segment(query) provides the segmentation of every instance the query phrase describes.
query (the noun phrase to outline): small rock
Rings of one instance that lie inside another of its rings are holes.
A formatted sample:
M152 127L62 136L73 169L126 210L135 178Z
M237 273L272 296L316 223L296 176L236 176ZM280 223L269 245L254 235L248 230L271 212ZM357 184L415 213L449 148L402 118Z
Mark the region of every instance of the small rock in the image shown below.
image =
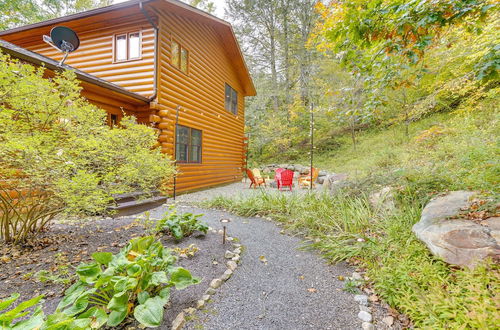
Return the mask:
M215 279L211 281L210 286L211 288L215 289L219 288L222 284L222 280L220 279Z
M185 323L185 316L183 312L181 312L174 320L172 323L172 330L181 330Z
M240 248L236 248L233 252L238 255L241 254L241 249Z
M225 258L227 259L231 259L235 257L236 255L232 252L230 251L226 251L225 254Z
M374 330L374 325L371 323L367 322L363 322L362 325L362 329L365 330Z
M203 295L202 298L203 301L207 302L211 297L210 295Z
M359 305L360 311L364 311L368 313L371 313L371 311L369 307L364 305Z
M363 279L362 275L357 272L353 272L352 275L352 279L355 280L361 280Z
M213 295L217 292L216 291L214 288L210 287L205 291L206 296L207 295Z
M241 247L241 244L236 243L232 245L235 246L233 247L237 248Z
M235 256L230 260L237 262L240 260L240 256Z
M183 312L189 315L193 314L196 310L195 308L191 307L184 309Z
M358 318L365 322L370 322L372 321L372 317L371 313L369 313L365 311L360 311L358 314Z
M196 304L196 308L199 309L203 308L205 304L205 301L203 300L198 300Z
M224 273L222 277L220 278L225 281L227 281L232 275L233 273L234 272L229 269L227 269Z
M382 320L386 325L391 326L393 325L394 321L394 317L393 317L389 315L389 316L384 317Z
M237 265L235 261L230 260L230 261L227 262L227 265L228 269L232 270L234 273L234 271L237 267Z
M368 303L368 297L365 295L355 295L354 298L355 301L362 305L367 305Z
M219 234L223 234L224 232L221 228L218 232Z

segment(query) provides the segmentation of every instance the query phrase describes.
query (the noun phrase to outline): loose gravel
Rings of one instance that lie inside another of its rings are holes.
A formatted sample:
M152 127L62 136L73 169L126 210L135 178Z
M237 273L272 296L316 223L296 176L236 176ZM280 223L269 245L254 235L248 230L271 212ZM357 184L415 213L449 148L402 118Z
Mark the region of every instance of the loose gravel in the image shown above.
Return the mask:
M360 329L361 323L357 316L359 310L358 303L353 299L353 295L343 291L344 283L338 280L338 276L348 277L353 270L341 263L335 266L328 265L317 255L311 252L299 250L302 244L299 238L281 234L280 228L272 222L259 218L242 218L222 211L202 209L187 205L180 205L179 212L205 213L203 220L216 230L222 229L223 225L219 219L230 219L227 228L229 235L238 239L243 247L240 264L230 279L222 285L204 306L204 309L190 316L184 329L295 329ZM208 191L199 193L183 195L183 203L197 201L215 193ZM168 209L164 206L151 211L152 217L159 217ZM235 187L221 187L228 192Z

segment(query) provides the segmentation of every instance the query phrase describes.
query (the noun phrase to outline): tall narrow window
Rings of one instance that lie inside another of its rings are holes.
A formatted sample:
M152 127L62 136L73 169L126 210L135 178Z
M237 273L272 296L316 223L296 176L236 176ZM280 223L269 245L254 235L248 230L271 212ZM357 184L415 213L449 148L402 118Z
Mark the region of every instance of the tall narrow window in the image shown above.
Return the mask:
M115 50L114 48L115 56L115 61L125 61L130 60L137 59L141 58L141 36L139 32L135 32L133 33L119 35L115 36Z
M177 125L176 132L176 158L177 162L182 163L201 163L202 159L202 131L184 126Z
M226 110L231 112L235 115L237 114L238 102L238 94L236 90L226 83L225 86L225 108Z
M176 41L172 41L171 48L171 60L172 65L182 71L183 73L188 74L189 64L189 51L177 42Z
M180 53L179 49L179 45L177 42L173 41L172 44L171 54L172 58L172 65L178 68L179 68L180 61L179 57Z
M127 36L125 35L118 35L120 36L116 36L115 49L115 58L118 62L119 61L127 60Z
M140 37L139 33L130 33L129 36L129 59L136 59L140 58L140 53L141 49L140 44Z
M186 73L187 75L188 71L188 52L185 48L181 48L180 68L182 72Z

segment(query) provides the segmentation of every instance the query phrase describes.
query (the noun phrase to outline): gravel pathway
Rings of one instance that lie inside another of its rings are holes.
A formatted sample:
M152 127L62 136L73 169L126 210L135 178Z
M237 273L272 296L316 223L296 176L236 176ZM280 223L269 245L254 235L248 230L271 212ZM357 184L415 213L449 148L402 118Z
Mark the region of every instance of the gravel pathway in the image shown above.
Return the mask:
M241 190L241 183L192 194L180 196L176 201L184 203L178 210L182 212L205 213L203 219L213 228L218 230L222 228L221 218L228 218L232 220L227 226L229 235L239 239L244 248L240 265L231 278L224 284L204 310L196 313L186 325L186 329L294 329L361 329L361 321L356 317L359 309L352 295L342 290L344 283L336 279L340 275L348 277L353 271L341 263L335 266L328 265L315 253L298 250L302 245L300 238L281 234L280 229L275 223L259 218L243 218L222 211L202 209L187 205L186 202L197 202L203 199L226 193L234 195L235 188ZM152 217L158 217L166 211L166 207L160 207L151 211Z

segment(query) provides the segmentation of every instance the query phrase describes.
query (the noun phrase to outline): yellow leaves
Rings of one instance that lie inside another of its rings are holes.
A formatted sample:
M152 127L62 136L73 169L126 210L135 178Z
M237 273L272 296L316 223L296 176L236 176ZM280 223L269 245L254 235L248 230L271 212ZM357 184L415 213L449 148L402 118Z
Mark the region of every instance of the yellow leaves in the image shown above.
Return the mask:
M423 131L416 137L415 136L415 140L417 143L421 143L429 141L434 139L439 136L444 134L445 133L445 129L441 126L439 126L435 125L428 129Z
M259 260L266 265L267 265L268 262L265 256L259 256Z

